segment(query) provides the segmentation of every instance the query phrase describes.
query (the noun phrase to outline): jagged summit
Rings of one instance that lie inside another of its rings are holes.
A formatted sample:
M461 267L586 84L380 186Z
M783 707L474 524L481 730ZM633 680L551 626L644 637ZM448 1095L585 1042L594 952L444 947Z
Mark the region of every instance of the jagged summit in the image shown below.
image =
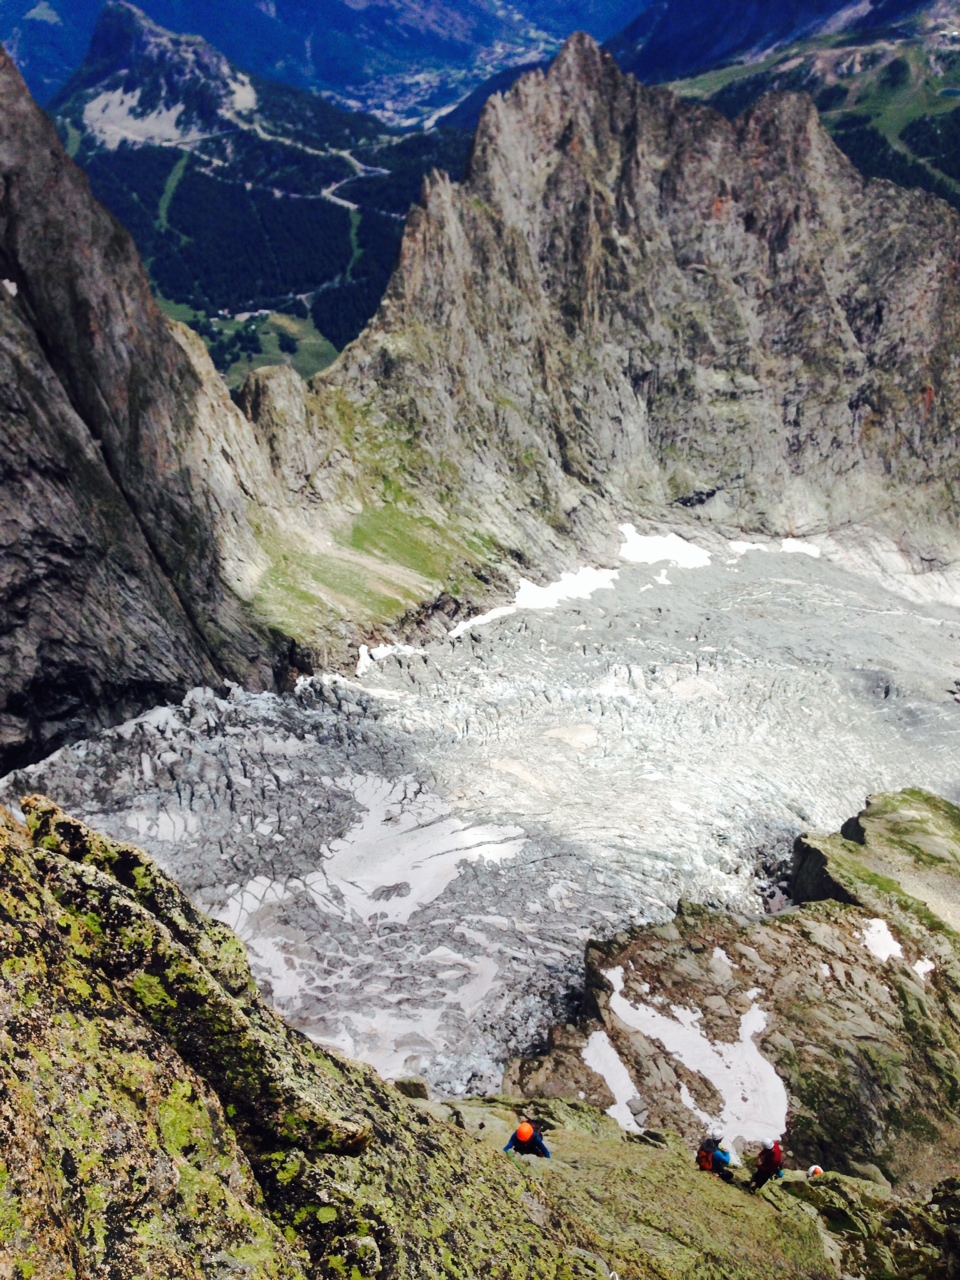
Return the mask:
M201 138L214 127L235 122L238 117L249 117L257 105L257 93L248 76L235 68L219 51L198 36L175 34L162 28L126 0L111 0L101 11L86 61L52 104L53 110L83 96L83 126L111 151L124 142L131 144L183 142Z
M899 538L907 525L936 526L952 505L945 489L958 458L954 422L960 390L952 355L960 303L955 272L960 226L952 210L925 195L863 180L826 134L809 99L786 94L766 98L735 122L628 77L587 36L573 36L547 76L535 72L489 104L479 127L468 180L461 188L437 178L409 222L397 272L378 319L329 378L352 400L381 408L385 422L412 420L437 455L458 466L467 498L489 508L495 491L500 536L513 537L534 511L556 530L595 515L599 495L620 510L659 511L676 504L742 526L784 533L884 520Z

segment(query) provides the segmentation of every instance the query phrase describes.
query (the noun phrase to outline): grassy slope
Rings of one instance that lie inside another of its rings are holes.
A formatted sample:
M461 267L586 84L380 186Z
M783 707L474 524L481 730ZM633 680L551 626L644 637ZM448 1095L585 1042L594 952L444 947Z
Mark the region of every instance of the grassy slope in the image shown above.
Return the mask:
M237 360L224 371L224 379L231 390L239 387L252 370L279 365L290 365L306 380L329 366L336 359L337 351L317 329L310 318L303 319L278 312L253 317L262 347L259 354ZM187 324L198 319L200 314L187 304L171 302L161 296L158 300L164 313L169 317ZM217 318L212 322L218 334L229 337L243 327L243 323L234 318ZM297 351L291 354L282 351L279 344L280 334L286 334L298 341Z

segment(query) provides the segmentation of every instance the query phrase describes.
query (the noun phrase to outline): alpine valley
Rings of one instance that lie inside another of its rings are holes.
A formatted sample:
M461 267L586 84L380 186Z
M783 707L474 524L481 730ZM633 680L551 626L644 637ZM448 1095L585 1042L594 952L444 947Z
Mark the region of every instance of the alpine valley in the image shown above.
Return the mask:
M460 177L465 167L470 137L454 129L402 136L372 117L341 111L313 93L265 81L239 70L199 37L177 36L158 27L131 5L109 3L101 11L87 59L51 105L69 153L88 172L93 190L133 235L170 314L190 320L207 341L217 365L234 384L252 367L289 360L305 377L320 370L357 334L377 308L396 259L405 214L417 197L424 174L437 167Z
M124 3L104 8L88 59L47 117L9 56L0 55L0 901L0 1277L495 1280L878 1280L955 1277L960 1266L960 441L960 213L931 191L866 177L835 143L807 94L764 93L733 118L700 100L724 86L643 87L586 33L485 105L468 155L440 131L406 137L161 27ZM379 226L396 230L398 257L376 314L328 366L304 379L294 361L220 373L196 329L213 323L214 287L234 290L229 308L349 295ZM800 4L788 30L747 5L734 61L764 43L834 37ZM226 274L190 211L214 203L241 246ZM730 1186L694 1165L696 1142L716 1126L734 1159ZM463 178L433 168L410 214L385 205L449 145ZM760 1143L781 1139L785 1176L746 1194ZM540 1125L552 1159L502 1151L523 1120ZM189 281L191 329L168 303ZM669 12L650 13L649 39L666 41ZM445 23L444 10L409 8L409 21ZM761 73L731 61L730 84Z

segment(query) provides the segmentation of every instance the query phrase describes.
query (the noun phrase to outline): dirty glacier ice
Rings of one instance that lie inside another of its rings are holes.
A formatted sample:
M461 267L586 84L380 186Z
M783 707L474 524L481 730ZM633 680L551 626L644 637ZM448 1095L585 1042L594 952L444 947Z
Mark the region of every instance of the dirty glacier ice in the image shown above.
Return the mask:
M506 1056L528 1049L555 1018L563 1018L581 972L585 940L670 915L679 897L758 912L757 859L784 850L803 827L835 829L873 791L920 784L959 800L957 678L960 618L949 587L930 574L909 600L859 555L836 544L727 542L718 537L641 536L627 526L616 569L582 571L545 590L521 583L516 600L424 649L381 647L363 654L358 678L328 675L302 681L291 696L194 690L179 707L163 707L70 748L0 783L3 801L40 789L99 829L145 847L202 907L234 927L248 944L256 978L288 1019L318 1040L373 1063L388 1077L420 1072L450 1095L496 1089Z

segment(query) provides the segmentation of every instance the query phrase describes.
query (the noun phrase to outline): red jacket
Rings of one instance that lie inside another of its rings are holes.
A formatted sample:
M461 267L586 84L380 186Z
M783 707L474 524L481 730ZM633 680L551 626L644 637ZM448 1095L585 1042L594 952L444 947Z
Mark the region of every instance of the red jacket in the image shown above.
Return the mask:
M760 1151L757 1161L756 1168L760 1171L771 1173L776 1173L782 1169L784 1159L782 1149L779 1142L775 1142L772 1150L764 1148Z

